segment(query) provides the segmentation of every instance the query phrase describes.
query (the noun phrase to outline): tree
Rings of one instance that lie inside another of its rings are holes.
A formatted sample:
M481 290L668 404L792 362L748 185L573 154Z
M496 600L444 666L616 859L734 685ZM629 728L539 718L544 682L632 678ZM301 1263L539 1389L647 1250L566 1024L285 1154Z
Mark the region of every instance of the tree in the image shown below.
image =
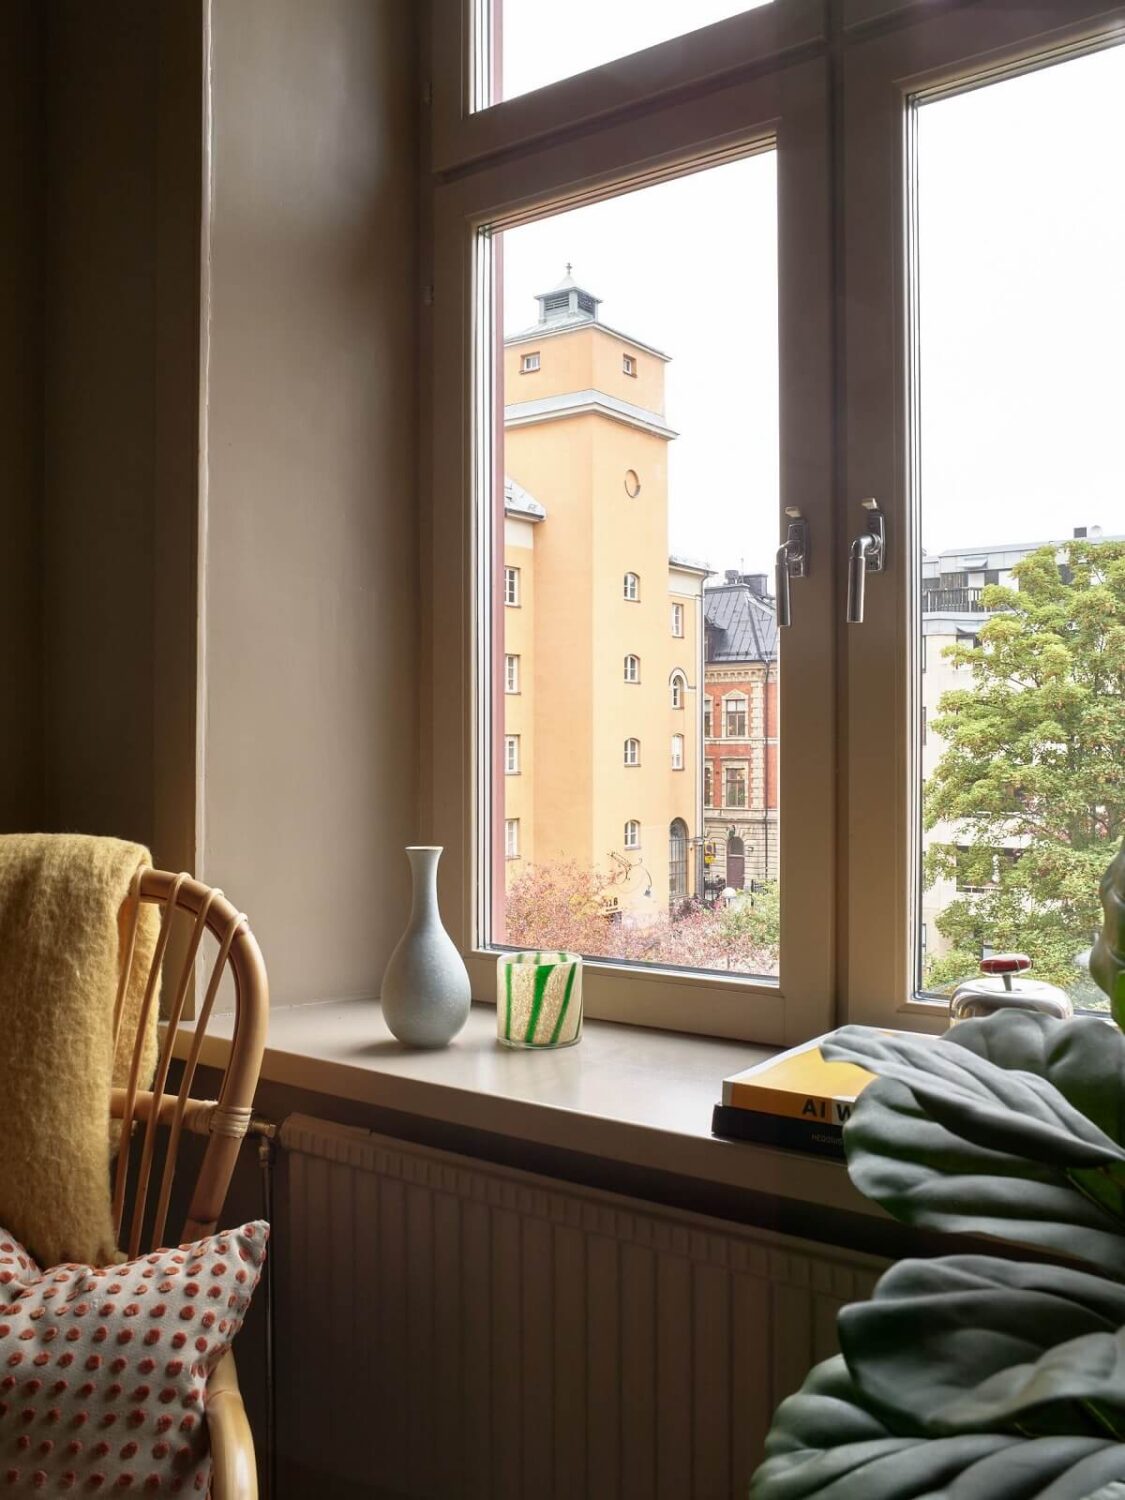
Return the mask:
M943 694L933 728L947 746L925 790L924 817L927 830L942 822L956 825L958 844L935 844L926 852L925 884L960 873L959 885L978 887L951 903L937 920L938 929L952 943L952 951L931 963L927 979L932 984L948 983L976 970L982 944L1029 952L1038 977L1073 988L1079 976L1074 959L1091 945L1100 922L1098 881L1125 828L1125 543L1076 540L1066 544L1061 566L1053 546L1031 553L1012 570L1017 587L988 586L981 601L989 614L974 645L951 646L944 655L971 674L972 684Z
M766 886L752 894L746 893L730 908L709 909L689 902L676 916L657 909L643 924L627 914L614 923L604 913L617 888L611 878L568 861L529 866L506 893L506 942L519 947L564 949L590 956L699 969L718 969L741 973L772 974L777 972L779 919L777 885Z

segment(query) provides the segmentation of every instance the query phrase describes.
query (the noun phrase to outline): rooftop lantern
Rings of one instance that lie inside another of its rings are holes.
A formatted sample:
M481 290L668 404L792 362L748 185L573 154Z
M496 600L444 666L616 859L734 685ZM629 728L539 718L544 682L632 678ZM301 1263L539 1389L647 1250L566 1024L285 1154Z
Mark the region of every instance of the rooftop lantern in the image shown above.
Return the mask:
M598 305L601 300L579 286L573 278L571 264L567 263L565 277L553 290L535 295L539 305L539 325L547 325L575 321L598 321Z

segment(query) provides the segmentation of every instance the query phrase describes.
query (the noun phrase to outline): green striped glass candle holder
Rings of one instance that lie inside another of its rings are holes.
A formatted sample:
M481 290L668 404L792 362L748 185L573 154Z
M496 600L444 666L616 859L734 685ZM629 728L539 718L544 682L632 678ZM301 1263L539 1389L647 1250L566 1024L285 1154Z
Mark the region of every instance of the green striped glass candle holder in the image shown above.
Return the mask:
M497 1032L499 1042L512 1048L545 1049L570 1046L580 1040L582 1025L582 961L580 955L568 952L545 950L504 954L498 959Z

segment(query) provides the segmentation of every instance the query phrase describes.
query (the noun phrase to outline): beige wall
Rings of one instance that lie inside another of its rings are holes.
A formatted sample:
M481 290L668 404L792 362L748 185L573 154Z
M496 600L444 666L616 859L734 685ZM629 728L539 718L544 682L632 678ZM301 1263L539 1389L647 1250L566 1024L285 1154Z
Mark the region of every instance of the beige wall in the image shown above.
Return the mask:
M269 964L275 1002L377 992L383 967L406 919L408 895L403 845L417 838L417 695L420 604L416 534L417 107L415 8L404 0L213 0L211 37L213 152L208 228L206 416L202 871L250 912Z

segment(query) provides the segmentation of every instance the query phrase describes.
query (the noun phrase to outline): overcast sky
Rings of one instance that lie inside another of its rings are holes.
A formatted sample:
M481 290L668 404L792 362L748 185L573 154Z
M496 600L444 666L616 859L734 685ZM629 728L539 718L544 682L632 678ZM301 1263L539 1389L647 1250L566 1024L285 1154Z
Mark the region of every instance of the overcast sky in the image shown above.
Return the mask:
M923 540L928 550L1065 536L1078 524L1125 532L1125 47L1120 47L926 106L919 121ZM670 449L670 546L722 568L767 570L778 538L777 376L775 160L769 153L521 227L504 234L505 328L512 333L536 320L534 294L554 287L571 261L577 281L602 300L602 321L668 353L666 419L681 434ZM674 34L748 7L720 0L573 0L561 11L535 0L505 0L503 65L507 98Z

